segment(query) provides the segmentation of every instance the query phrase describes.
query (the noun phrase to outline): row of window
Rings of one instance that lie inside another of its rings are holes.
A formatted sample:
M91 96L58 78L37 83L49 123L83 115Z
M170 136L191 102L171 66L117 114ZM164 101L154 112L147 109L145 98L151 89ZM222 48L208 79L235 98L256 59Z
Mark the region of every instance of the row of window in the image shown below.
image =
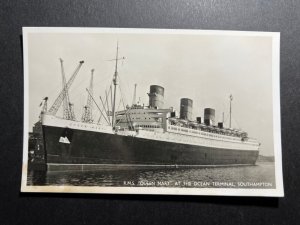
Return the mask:
M134 119L138 120L142 119L138 117L134 118L133 117L129 118L132 119L133 120ZM153 118L148 118L149 120ZM146 117L145 120L147 119Z
M194 130L190 131L189 130L185 128L169 127L170 128L172 129L170 130L180 131L187 132L191 133L198 134L211 137L220 138L222 138L218 135L216 135L209 133L201 133ZM231 138L227 137L226 139L236 140L235 138Z
M188 136L184 136L180 134L175 134L177 135L170 135L166 136L166 139L172 140L176 140L176 141L180 140L184 142L194 143L201 144L209 145L210 146L223 147L225 146L229 148L239 148L244 149L246 145L234 142L225 142L222 140L216 140L210 139L212 140L206 139L199 139L198 137ZM251 144L250 144L248 145L253 145Z
M135 127L139 127L148 128L161 128L161 126L157 125L135 125Z

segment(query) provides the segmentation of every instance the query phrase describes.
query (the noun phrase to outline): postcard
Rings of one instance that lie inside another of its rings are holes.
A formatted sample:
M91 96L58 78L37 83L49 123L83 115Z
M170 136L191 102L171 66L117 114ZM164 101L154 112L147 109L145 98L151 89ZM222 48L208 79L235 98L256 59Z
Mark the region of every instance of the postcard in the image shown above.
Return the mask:
M152 194L187 195L258 196L284 196L282 172L280 115L279 61L280 34L273 32L147 29L23 27L24 73L24 142L21 192Z

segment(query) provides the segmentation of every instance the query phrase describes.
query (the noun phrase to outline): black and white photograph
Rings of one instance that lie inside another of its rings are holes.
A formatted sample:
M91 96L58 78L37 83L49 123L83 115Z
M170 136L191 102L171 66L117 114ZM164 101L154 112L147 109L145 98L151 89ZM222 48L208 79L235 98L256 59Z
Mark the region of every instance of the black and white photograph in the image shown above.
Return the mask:
M23 145L22 192L106 193L141 194L260 196L283 196L280 117L279 56L280 34L275 32L188 30L110 28L79 28L23 27L24 80L24 141Z

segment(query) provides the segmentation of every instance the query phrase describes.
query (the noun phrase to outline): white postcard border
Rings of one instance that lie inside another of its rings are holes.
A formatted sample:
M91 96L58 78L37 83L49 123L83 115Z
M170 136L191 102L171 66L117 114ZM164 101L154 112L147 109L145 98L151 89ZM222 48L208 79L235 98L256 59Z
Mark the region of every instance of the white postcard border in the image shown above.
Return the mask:
M280 42L280 33L276 32L235 31L211 30L188 30L166 29L150 29L128 28L91 28L37 27L23 27L23 48L24 70L24 123L23 146L23 158L22 173L21 192L27 192L82 193L141 194L157 194L180 195L205 195L228 196L255 196L278 197L284 197L282 170L281 135L280 110L280 78L279 74L280 56L279 50ZM273 89L273 128L274 146L275 168L275 177L276 189L255 189L247 188L243 189L233 188L197 188L193 187L189 188L157 187L90 187L66 186L27 186L28 148L28 134L29 112L29 95L28 52L28 34L31 33L110 33L151 34L160 34L205 35L236 36L255 36L259 37L263 36L272 37L273 42L272 49L272 67Z

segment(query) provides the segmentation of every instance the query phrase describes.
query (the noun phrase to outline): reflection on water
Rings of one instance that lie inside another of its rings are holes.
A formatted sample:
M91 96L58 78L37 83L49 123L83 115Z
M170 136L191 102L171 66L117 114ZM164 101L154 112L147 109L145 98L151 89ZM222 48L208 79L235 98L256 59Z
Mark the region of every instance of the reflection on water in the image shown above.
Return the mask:
M146 169L128 168L104 169L97 171L81 171L53 172L29 171L27 181L29 185L51 185L56 186L60 185L77 186L140 186L147 187L151 186L186 187L224 187L224 185L228 188L256 188L250 184L253 183L266 183L269 185L262 185L255 187L258 188L275 188L275 169L273 163L260 163L255 166L223 167L191 168L185 169L171 168L173 169ZM237 185L240 182L244 183L246 182L251 185ZM222 185L216 185L216 182L223 182ZM199 184L196 186L193 184Z

